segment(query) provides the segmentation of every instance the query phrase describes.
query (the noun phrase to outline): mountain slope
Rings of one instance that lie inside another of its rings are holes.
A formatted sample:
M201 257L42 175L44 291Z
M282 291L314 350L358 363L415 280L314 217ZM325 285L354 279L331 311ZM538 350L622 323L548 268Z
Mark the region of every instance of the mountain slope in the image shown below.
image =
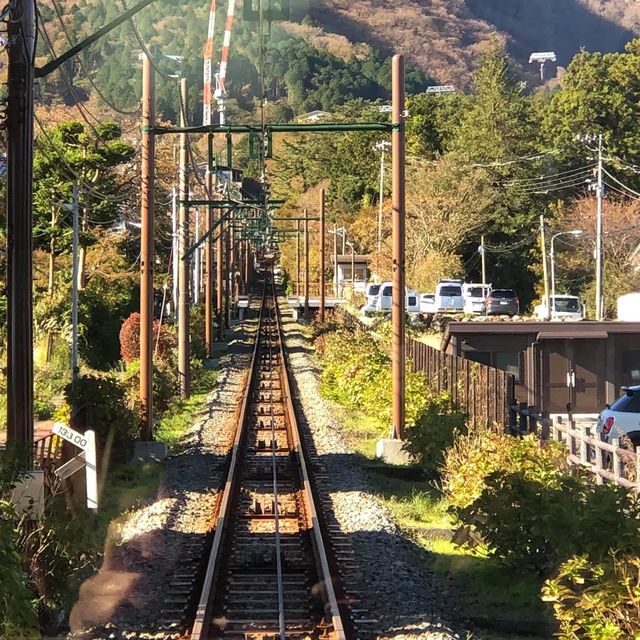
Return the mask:
M552 50L558 52L558 63L564 67L582 46L589 50L618 51L640 30L640 5L619 0L315 0L311 5L311 15L326 31L345 36L353 42L366 41L386 54L401 50L426 72L441 82L466 86L480 51L493 36L506 42L511 53L520 64L527 65L530 52Z

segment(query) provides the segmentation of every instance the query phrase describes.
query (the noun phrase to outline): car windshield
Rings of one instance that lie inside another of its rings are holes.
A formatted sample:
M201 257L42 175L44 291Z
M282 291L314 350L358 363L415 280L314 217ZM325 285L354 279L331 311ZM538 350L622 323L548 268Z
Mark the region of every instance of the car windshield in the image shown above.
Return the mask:
M461 287L457 286L443 286L440 290L440 296L461 296Z
M555 298L555 310L562 312L579 312L579 300L572 298Z
M467 294L468 297L481 298L485 297L484 296L483 288L481 287L471 287L473 288L468 289Z
M378 294L380 289L380 285L371 285L369 288L368 295L374 296Z
M630 391L616 401L611 407L612 411L627 413L640 413L640 392L636 392Z
M495 299L512 299L516 297L514 290L494 290L491 295Z

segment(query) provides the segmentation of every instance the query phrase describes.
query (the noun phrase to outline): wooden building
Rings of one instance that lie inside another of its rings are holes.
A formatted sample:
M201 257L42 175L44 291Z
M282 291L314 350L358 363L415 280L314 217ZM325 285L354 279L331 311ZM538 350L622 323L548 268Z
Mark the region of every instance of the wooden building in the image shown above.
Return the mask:
M620 386L640 384L640 323L614 322L584 322L452 322L447 327L442 346L444 351L507 371L515 376L515 400L551 414L567 414L567 404L575 415L598 413L620 395Z

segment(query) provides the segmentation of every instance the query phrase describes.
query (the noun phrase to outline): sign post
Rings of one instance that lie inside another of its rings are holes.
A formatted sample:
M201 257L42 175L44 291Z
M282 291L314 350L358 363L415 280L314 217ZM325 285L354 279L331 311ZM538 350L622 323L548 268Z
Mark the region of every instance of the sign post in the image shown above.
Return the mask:
M92 429L83 434L61 423L54 423L52 432L77 447L84 451L57 469L56 473L60 479L65 479L81 469L86 467L86 480L87 508L94 510L98 509L97 475L95 433Z

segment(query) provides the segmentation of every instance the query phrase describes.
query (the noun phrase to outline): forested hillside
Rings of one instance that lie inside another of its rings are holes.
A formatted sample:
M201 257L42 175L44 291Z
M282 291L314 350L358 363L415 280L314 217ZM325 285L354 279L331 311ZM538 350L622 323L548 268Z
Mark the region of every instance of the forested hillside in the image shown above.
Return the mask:
M537 81L537 69L527 63L531 51L552 50L558 52L558 64L565 67L578 50L620 51L640 27L640 7L624 0L462 0L292 0L293 22L273 24L268 41L268 100L287 109L278 111L278 117L315 109L330 110L354 98L374 99L387 97L389 84L388 57L397 51L405 52L413 66L409 73L409 92L422 91L430 82L449 83L467 89L481 53L494 38L504 42L520 75L534 85ZM57 85L43 95L63 95L71 103L69 83L79 92L94 92L86 76L92 76L106 101L128 109L137 103L139 75L134 52L141 49L132 24L126 24L91 47L82 57L83 65L67 66L66 78L56 78ZM202 51L206 35L209 0L157 0L135 18L142 38L163 53L184 56L183 73L189 78L193 99L198 101L202 88ZM42 60L69 47L70 40L76 41L121 12L125 6L122 0L48 0L39 6L50 43L41 33L39 51ZM254 109L258 76L257 24L243 21L239 7L233 34L228 86L232 100L231 110L239 120ZM175 87L167 85L159 89L160 106L167 118L173 118L176 106ZM217 19L217 43L221 43L224 20ZM226 3L219 2L221 15L226 9ZM68 39L65 30L74 35Z

